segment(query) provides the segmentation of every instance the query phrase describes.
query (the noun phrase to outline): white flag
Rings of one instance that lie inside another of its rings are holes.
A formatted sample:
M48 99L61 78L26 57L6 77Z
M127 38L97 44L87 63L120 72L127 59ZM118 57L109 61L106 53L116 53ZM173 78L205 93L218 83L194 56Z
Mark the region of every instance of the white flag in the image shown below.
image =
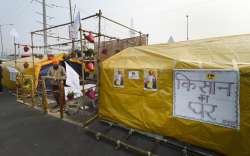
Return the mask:
M80 26L80 21L81 21L80 17L80 13L79 10L76 16L75 15L74 23L73 24L69 26L69 37L72 39L77 39L78 33Z
M77 39L78 31L74 25L69 25L69 35L70 39Z
M80 12L78 11L77 15L75 17L74 22L74 26L77 31L79 30L81 20L80 17Z

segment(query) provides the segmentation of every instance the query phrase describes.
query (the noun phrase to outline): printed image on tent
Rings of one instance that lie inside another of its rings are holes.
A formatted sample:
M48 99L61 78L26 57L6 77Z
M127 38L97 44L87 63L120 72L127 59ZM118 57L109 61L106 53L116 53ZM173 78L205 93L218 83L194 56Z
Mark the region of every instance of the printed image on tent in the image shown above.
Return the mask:
M229 156L246 156L250 155L250 107L249 103L250 99L250 35L233 36L172 43L128 48L106 60L101 64L100 95L100 105L99 114L102 118L144 131L174 138L195 145L211 149ZM123 78L124 83L123 87L114 87L114 72L118 69L124 71Z

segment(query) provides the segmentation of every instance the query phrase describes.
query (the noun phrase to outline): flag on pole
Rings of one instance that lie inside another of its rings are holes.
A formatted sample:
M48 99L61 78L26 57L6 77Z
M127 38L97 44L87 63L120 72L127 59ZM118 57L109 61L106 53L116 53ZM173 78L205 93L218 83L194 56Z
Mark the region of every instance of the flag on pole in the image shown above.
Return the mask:
M73 25L69 25L69 35L70 39L73 39L71 40L76 39L77 39L78 31L74 25L73 23Z
M69 37L72 39L77 39L79 29L81 24L80 25L81 20L80 17L80 13L79 10L76 16L75 15L74 23L73 24L69 26Z
M80 18L80 12L78 11L77 15L75 17L74 22L74 26L77 31L79 30L80 26L81 19Z

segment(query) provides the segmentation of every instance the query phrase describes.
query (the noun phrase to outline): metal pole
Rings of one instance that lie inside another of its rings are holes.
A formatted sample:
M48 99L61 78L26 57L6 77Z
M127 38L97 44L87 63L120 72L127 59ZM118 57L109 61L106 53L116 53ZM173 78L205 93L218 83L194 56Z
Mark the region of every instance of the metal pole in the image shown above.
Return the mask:
M189 40L189 15L186 15L187 21L187 40Z
M2 26L1 24L0 26L0 30L1 44L1 55L2 57L4 52L2 51L4 50L3 45L2 32L2 28L1 30Z
M45 0L43 0L43 27L44 31L43 29L44 37L44 46L46 46L44 49L44 54L49 54L47 52L47 48L46 48L48 43L47 42L47 21L46 8L46 4Z
M135 36L135 32L131 30L129 30L130 36L130 38L133 38ZM131 28L134 29L134 23L133 18L131 18L130 25ZM141 36L141 33L140 34Z
M99 90L100 84L99 80L100 82L100 52L101 36L101 20L102 14L101 10L99 10L98 17L98 47L97 58L96 65L96 69L97 83L96 90L98 94L99 97L100 95Z

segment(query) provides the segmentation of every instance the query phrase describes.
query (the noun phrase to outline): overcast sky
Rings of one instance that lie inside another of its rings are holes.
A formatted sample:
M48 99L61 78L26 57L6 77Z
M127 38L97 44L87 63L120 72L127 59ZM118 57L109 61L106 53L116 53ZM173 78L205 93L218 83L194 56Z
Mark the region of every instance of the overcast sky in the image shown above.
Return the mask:
M186 14L190 15L190 39L196 39L210 37L249 33L250 31L250 0L72 0L72 6L77 5L78 10L80 10L82 17L96 13L100 8L104 15L127 25L129 25L132 17L134 21L134 27L150 35L150 44L167 42L170 35L172 35L175 41L186 40ZM36 21L42 21L42 16L34 12L42 12L42 5L36 2L30 3L31 0L0 0L0 24L5 24L12 23L16 29L20 36L18 40L22 43L30 43L30 32L34 30L42 28L42 25ZM55 17L55 19L49 20L48 23L54 25L64 23L69 21L68 0L47 0L47 3L53 3L63 7L61 8L47 8L47 15ZM10 51L13 49L13 42L9 36L10 26L2 27L4 42L4 46L5 50ZM112 31L112 27L107 24L109 23L104 23L103 31L115 35L123 32L117 28ZM96 30L97 26L91 22L89 26Z

